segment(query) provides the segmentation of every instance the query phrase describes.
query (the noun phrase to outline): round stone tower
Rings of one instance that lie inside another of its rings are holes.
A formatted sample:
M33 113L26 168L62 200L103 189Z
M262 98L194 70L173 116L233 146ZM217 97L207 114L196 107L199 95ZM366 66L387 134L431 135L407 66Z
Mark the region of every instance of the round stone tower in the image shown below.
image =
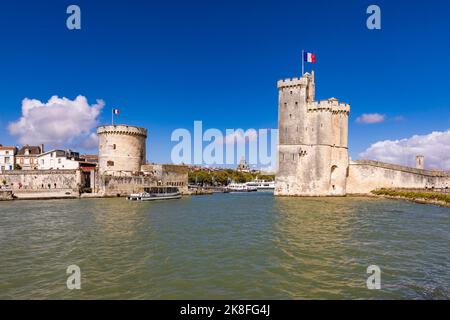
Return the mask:
M134 126L120 125L105 125L97 128L97 132L99 139L99 162L98 166L100 174L113 174L125 172L129 173L139 171L141 170L141 165L145 164L146 160L146 147L147 129Z

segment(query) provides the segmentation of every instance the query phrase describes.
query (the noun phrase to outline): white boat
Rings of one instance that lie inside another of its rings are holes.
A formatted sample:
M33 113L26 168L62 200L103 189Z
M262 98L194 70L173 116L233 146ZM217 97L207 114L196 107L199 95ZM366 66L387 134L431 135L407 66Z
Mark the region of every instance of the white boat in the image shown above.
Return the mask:
M227 187L228 191L231 192L252 192L257 191L257 188L255 187L249 186L245 183L230 183Z
M174 187L153 187L149 188L145 188L143 193L133 194L127 197L128 200L137 201L146 201L163 200L178 199L182 196L178 189Z
M273 191L275 188L275 182L273 181L268 181L256 179L254 180L245 184L248 186L257 188L258 191Z

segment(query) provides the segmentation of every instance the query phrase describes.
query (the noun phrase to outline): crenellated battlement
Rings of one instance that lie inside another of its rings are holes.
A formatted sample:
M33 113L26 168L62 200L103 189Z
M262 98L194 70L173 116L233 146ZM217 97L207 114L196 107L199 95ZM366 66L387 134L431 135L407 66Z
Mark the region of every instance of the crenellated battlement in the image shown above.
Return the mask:
M315 101L307 104L307 111L310 112L320 112L322 111L336 113L344 113L348 115L350 111L350 105L345 103L339 103L337 99L335 98L330 98L330 99L318 101Z
M314 74L305 73L301 78L296 77L283 79L278 81L277 84L278 89L301 86L299 87L305 87L308 85L308 81L313 81Z
M106 125L102 126L97 127L97 134L114 134L125 135L142 136L146 138L147 136L147 129L140 127L124 125Z
M289 79L279 80L277 83L278 90L279 89L293 87L299 86L302 87L306 87L307 85L307 80L304 78L287 78Z

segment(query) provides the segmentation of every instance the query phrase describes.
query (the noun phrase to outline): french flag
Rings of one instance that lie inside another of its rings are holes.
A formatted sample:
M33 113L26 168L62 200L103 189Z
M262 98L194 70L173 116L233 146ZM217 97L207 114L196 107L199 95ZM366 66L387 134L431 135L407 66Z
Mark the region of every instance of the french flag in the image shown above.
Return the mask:
M304 52L304 56L303 58L305 62L314 63L316 62L316 58L315 54L308 52Z
M119 109L113 109L113 114L115 115L119 115L120 112Z

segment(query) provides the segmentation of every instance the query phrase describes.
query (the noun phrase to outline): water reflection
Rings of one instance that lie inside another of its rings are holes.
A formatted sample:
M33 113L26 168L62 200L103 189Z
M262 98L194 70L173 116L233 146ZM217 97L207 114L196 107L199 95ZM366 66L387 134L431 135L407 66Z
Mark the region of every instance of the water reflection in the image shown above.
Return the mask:
M89 209L93 216L99 232L104 232L106 236L110 237L127 238L133 237L142 225L146 215L150 208L146 203L140 203L127 201L122 198L115 198L108 201L90 201Z

